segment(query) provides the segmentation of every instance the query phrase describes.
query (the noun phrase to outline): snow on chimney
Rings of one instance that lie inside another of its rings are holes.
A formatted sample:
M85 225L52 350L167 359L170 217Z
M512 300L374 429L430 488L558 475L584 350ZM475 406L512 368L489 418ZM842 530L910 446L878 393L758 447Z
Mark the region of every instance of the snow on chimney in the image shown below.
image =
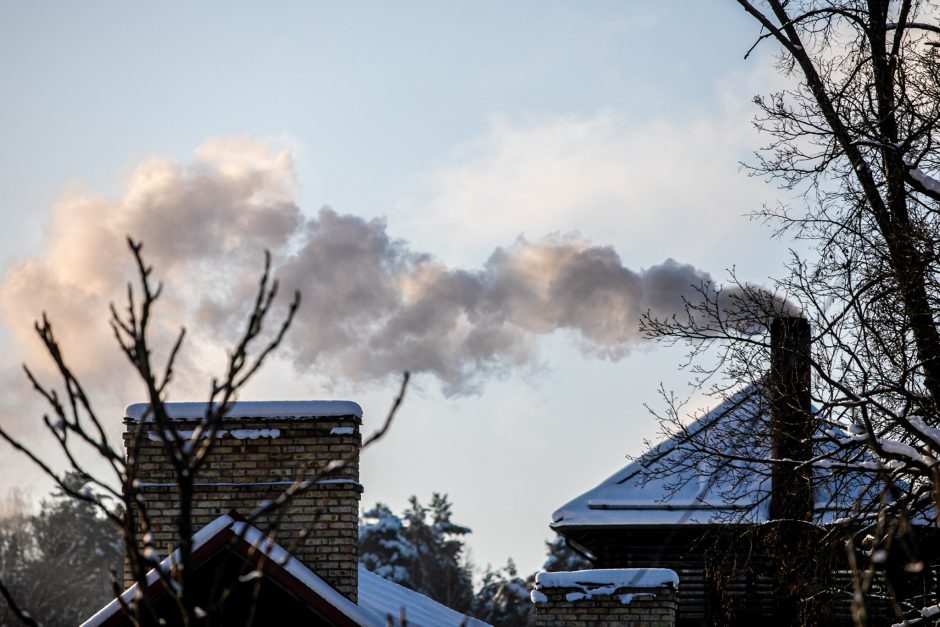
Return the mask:
M332 461L345 458L351 461L296 497L281 514L276 541L352 601L357 602L358 524L359 501L362 488L358 481L358 460L362 411L358 404L346 401L286 401L278 402L234 402L218 433L218 439L206 463L195 479L193 506L193 527L197 530L232 509L246 516L264 501L275 499L306 469L308 479ZM176 518L179 512L173 471L164 451L161 434L155 425L145 425L142 439L134 462L141 490L151 517L155 544L162 549L177 545ZM167 411L180 434L188 438L206 414L206 403L167 403ZM139 420L147 420L149 404L129 405L125 412L125 447L130 443ZM255 524L263 529L268 521L264 516Z
M535 626L540 627L629 625L635 627L672 627L676 624L679 578L675 571L662 568L630 568L571 571L565 572L540 572L536 577L536 586L530 596L535 608Z
M811 407L810 378L810 353L811 335L809 322L801 316L782 316L774 319L771 325L771 371L767 383L771 408L771 445L773 458L800 461L810 460L812 456L812 437L814 429ZM798 468L790 464L775 464L771 470L772 488L770 514L772 519L812 520L814 503L812 479L812 468L808 466Z

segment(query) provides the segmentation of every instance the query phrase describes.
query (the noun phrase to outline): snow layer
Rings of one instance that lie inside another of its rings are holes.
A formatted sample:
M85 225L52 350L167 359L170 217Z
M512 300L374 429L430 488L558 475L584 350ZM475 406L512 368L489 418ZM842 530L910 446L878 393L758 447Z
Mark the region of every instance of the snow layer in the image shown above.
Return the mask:
M355 433L355 427L333 427L330 432L331 435L351 435Z
M281 433L279 429L274 428L272 429L233 429L227 432L229 435L237 439L251 439L268 438L273 439L279 437Z
M360 625L373 625L368 616L362 609L340 593L282 547L274 542L258 529L245 523L237 522L231 525L233 532L243 536L246 541L283 567L292 575L345 615Z
M259 419L297 419L326 418L344 416L362 417L362 409L357 403L350 401L321 401L240 401L232 403L226 417L234 419L254 418ZM177 402L165 404L168 415L174 420L198 420L204 417L209 405L204 402ZM128 420L135 421L142 419L150 408L150 403L137 403L126 406L125 416Z
M639 459L625 466L595 487L568 502L553 513L552 528L557 529L584 526L642 526L721 523L731 521L758 523L769 520L769 465L755 461L729 463L719 468L702 468L690 463L686 443L671 437L654 447ZM769 408L755 387L749 387L704 415L688 427L688 432L707 440L709 447L727 452L728 457L758 458L769 457ZM816 495L817 521L826 522L847 515L869 484L859 473L834 473L839 457L818 465L818 471L833 479L828 483L824 482ZM870 457L852 458L852 465L858 469L868 463L877 468L877 461Z
M657 588L667 584L678 588L679 580L678 574L674 570L659 568L636 568L632 569L598 569L577 571L541 572L536 575L536 582L540 588L582 588L594 586L606 588L613 588L610 593L620 588Z
M908 164L911 177L920 183L925 188L929 191L936 193L940 193L940 181L928 175L918 168Z
M229 436L238 439L256 439L263 438L274 439L280 437L281 433L280 429L274 428L269 429L231 429L233 430L220 429L216 431L216 437L223 437ZM163 434L151 431L147 433L148 439L152 441L163 441L164 437L168 440L172 440L172 435L168 432ZM177 430L176 433L182 438L186 440L192 439L195 430Z
M387 625L387 618L391 615L393 624L397 624L403 609L408 625L419 627L429 627L466 625L470 627L483 627L488 624L476 619L467 617L421 594L384 579L359 565L359 604L362 609L370 614L373 620L370 625L383 626Z
M656 597L648 592L616 594L625 589L658 589L664 586L669 586L678 589L679 577L675 571L659 568L635 568L633 569L601 569L573 571L539 572L536 577L537 589L531 593L532 603L544 603L549 600L542 590L553 588L558 589L568 589L572 591L565 594L565 601L570 603L597 597L607 597L616 595L621 604L629 604L635 599Z

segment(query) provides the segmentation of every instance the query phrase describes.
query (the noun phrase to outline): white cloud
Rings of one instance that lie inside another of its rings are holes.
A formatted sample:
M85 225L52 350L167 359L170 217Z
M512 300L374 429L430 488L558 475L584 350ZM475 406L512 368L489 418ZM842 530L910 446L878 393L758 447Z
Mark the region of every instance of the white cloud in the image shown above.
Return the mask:
M757 208L774 193L764 182L750 178L740 171L739 162L748 157L758 141L750 126L750 95L768 86L770 78L762 68L719 85L721 111L691 113L686 120L632 120L609 110L586 116L532 116L519 119L494 118L485 132L457 147L448 160L428 173L429 199L415 209L407 231L416 241L437 242L434 252L453 264L478 259L492 242L509 241L522 232L534 237L576 229L592 240L613 244L633 262L657 249L656 260L668 255L699 254L728 243L749 227L743 215Z

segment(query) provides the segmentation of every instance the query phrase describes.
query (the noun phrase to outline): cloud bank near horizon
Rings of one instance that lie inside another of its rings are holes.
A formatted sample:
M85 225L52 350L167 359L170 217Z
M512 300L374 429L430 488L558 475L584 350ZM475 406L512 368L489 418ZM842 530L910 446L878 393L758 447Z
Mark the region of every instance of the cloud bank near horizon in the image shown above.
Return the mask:
M188 326L197 349L231 338L239 331L256 283L263 248L274 252L275 273L284 288L301 290L304 302L282 352L302 373L314 368L334 378L362 382L379 380L405 369L434 376L447 396L476 393L490 377L538 364L538 338L558 332L569 334L585 355L617 361L641 342L637 324L645 311L661 318L681 311L684 298L696 298L696 287L712 279L707 272L671 259L643 269L626 268L613 247L594 245L576 234L557 234L533 241L520 237L507 246L496 248L478 269L452 268L404 240L389 236L386 221L343 214L326 207L307 217L296 204L296 178L291 157L249 137L208 139L185 165L155 157L136 166L119 198L108 198L87 189L73 189L54 207L42 255L18 261L7 269L0 284L0 319L8 328L20 355L30 363L41 359L31 322L47 310L80 375L113 387L121 360L106 322L109 302L120 302L133 272L124 236L143 240L145 256L168 286L156 338L166 344L179 324ZM191 350L182 367L199 371L203 360Z

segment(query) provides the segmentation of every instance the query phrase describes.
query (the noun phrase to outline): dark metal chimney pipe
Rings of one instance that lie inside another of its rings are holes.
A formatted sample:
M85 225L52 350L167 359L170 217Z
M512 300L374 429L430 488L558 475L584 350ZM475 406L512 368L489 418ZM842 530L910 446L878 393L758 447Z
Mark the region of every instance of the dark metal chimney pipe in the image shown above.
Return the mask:
M811 332L809 322L801 316L782 316L774 319L771 325L771 372L767 383L771 408L771 445L773 458L804 461L812 458L812 438L814 429L811 406L810 378L811 374L810 359ZM812 468L808 466L797 468L795 464L777 463L771 469L771 498L770 513L771 519L812 520L814 504Z

